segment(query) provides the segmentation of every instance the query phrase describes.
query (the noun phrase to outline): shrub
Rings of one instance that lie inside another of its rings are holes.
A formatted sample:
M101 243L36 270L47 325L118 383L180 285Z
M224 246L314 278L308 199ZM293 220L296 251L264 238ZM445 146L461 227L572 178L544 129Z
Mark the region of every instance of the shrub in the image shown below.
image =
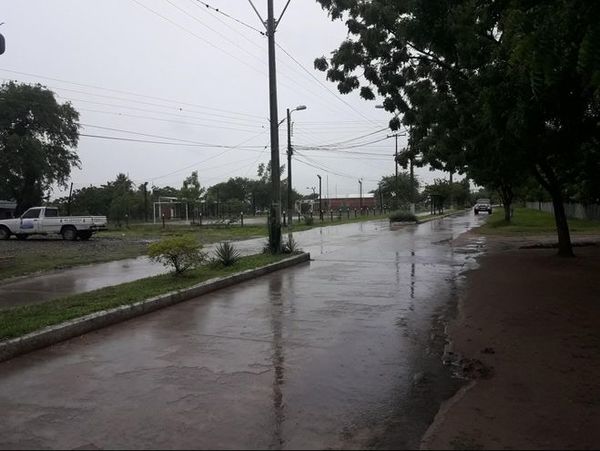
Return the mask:
M294 236L290 236L287 242L283 243L282 246L282 252L288 254L296 254L301 252L301 250L297 242L293 237Z
M263 244L262 254L273 254L271 246L269 242L268 241Z
M310 226L312 226L314 222L314 221L313 217L309 215L305 215L304 217L304 221L305 225Z
M185 271L199 265L204 262L206 258L206 254L201 251L201 246L192 236L176 236L163 239L148 246L148 252L149 258L153 261L159 262L166 266L174 269L175 274L181 274Z
M412 213L409 211L398 210L400 211L395 211L391 213L389 217L391 223L392 222L416 222L417 220L416 216Z
M224 266L231 266L235 264L241 257L241 253L235 247L235 246L228 242L221 242L215 250L215 256L213 261Z

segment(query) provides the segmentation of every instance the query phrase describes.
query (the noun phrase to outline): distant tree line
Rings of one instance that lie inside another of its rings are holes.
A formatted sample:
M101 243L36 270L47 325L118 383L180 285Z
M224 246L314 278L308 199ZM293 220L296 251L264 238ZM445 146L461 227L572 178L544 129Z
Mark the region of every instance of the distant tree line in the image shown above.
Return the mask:
M106 215L112 223L120 225L129 220L142 221L152 221L154 213L154 204L160 201L169 202L168 198L181 203L183 209L187 208L190 220L196 220L200 217L223 217L238 216L242 213L253 215L258 212L267 211L271 202L270 191L270 168L262 163L258 168L258 177L254 179L243 177L235 177L207 188L201 187L198 171L193 171L182 183L181 187L177 188L170 186L150 186L146 183L135 185L129 177L121 173L114 180L100 186L90 186L73 190L71 197L65 196L51 202L60 208L63 213L69 212L74 215ZM283 201L287 202L287 186L284 178L282 185ZM302 197L296 191L292 191L293 201Z

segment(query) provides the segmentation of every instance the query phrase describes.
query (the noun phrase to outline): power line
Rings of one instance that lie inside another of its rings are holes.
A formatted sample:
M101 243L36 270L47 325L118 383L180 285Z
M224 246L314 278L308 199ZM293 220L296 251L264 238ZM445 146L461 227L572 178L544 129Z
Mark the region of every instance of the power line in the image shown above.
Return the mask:
M234 148L241 148L241 145L231 146L226 145L218 144L207 143L183 139L151 134L116 128L97 125L81 123L81 125L87 128L95 128L109 131L113 131L135 135L168 140L171 142L181 142L189 144L193 144L198 147L221 148L233 149ZM246 149L255 148L261 148L264 146L247 146Z
M218 8L216 8L205 2L200 0L195 0L199 3L203 5L207 8L216 12L242 25L252 30L257 32L265 37L266 33L265 32L258 29L226 13Z
M211 27L203 22L199 19L182 8L178 6L170 0L164 0L168 3L181 12L211 31L219 36L228 42L232 44L243 52L258 60L262 63L265 63L261 58L257 56L240 46L239 44L232 40L226 35Z
M253 136L243 141L237 145L220 153L219 154L204 160L202 160L186 167L169 173L169 174L152 178L150 179L152 180L167 177L183 171L209 160L222 156L227 153L235 149L239 148L245 144L258 137L264 134L265 132L261 133Z
M301 73L304 77L306 72L312 80L317 82L322 87L331 93L331 94L348 107L372 123L373 122L350 104L343 99L326 85L323 83L316 77L278 43L276 44L292 61L302 69ZM263 36L267 36L265 33L226 13L217 8L215 8L203 1L199 0L190 0L190 1L199 3L207 7L207 8L223 15L230 19L235 21L259 33ZM233 28L226 25L235 32L239 34L255 46L260 47ZM286 63L282 59L282 61L288 68L295 69ZM311 91L304 87L303 88L314 95ZM320 99L322 98L316 94L316 98ZM220 22L226 24L221 19Z
M137 0L131 0L144 8L150 12L165 20L204 42L216 49L235 59L239 62L249 67L256 72L262 75L266 75L265 73L244 61L204 38L200 36L174 21L152 9L144 5ZM292 78L286 76L286 79L292 82L313 96L320 102L322 102L321 96L315 93ZM185 14L200 22L199 20L184 10ZM279 82L288 89L295 89L282 82ZM176 6L168 0L166 1L180 10L182 9ZM242 49L242 50L255 58L257 57Z
M354 141L358 141L365 138L387 130L387 127L373 132L356 137L352 138L346 140L333 143L316 146L311 147L314 148L333 148L331 147L337 148L345 144L350 143ZM373 143L380 142L384 140L388 139L387 135L386 137L379 140L373 142ZM362 145L367 145L365 144L359 144Z
M344 178L355 179L357 178L357 176L338 172L331 169L321 164L317 163L311 163L309 158L303 155L302 158L298 158L295 160L303 164L330 174L336 175ZM363 179L363 180L376 183L378 182L378 180L370 179ZM307 160L309 161L304 161L303 159Z
M165 119L127 113L123 113L106 111L96 110L84 108L80 108L81 111L95 112L101 114L107 114L138 119L142 119L158 121L163 122L172 123L195 126L208 128L215 129L220 129L236 131L243 132L251 132L256 131L256 128L245 128L245 129L213 125L209 124L204 124L192 122L187 122L175 120Z
M145 5L137 0L130 0L137 4L151 13L159 17L168 22L199 40L203 42L217 50L231 57L240 63L246 66L252 70L262 75L266 75L262 70L258 69L225 50L183 26Z
M343 103L356 113L370 122L374 123L374 122L337 94L333 91L313 74L309 70L305 68L303 64L301 63L294 57L284 48L278 43L276 43L277 47L281 50L306 73L321 86L325 89L337 99Z
M217 108L204 106L204 105L189 103L171 99L147 95L109 88L60 79L36 74L0 68L0 72L6 72L45 80L49 80L72 85L112 92L138 97L170 103L177 104L179 109L183 111L182 105L215 111L223 112L236 115L257 118L264 120L262 116ZM125 99L117 97L110 97L137 103L145 103L131 99ZM158 106L167 108L169 106L152 103L152 104L146 103L149 105ZM108 97L102 95L85 92L82 93L102 97ZM57 89L70 90L67 88L59 88ZM79 93L83 91L75 91Z
M76 98L68 97L57 94L57 96L71 102L80 102L120 109L137 111L186 119L201 119L205 121L228 124L237 125L253 128L248 123L252 123L256 124L256 121L248 121L247 123L241 122L229 121L206 118L200 118L196 116L191 116L159 111L123 105L108 103ZM110 111L101 111L107 113L112 113L120 115L123 113ZM190 124L189 122L179 122L177 123ZM100 112L99 110L91 110L89 111Z

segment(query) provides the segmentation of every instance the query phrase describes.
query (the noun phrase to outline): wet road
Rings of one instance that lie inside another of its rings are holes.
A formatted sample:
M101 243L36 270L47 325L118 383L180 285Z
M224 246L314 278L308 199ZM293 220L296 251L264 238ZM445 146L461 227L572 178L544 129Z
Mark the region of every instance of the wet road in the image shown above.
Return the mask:
M439 362L440 328L458 288L461 271L469 267L482 243L476 240L454 248L449 241L473 226L481 219L468 215L392 230L382 224L363 224L358 232L323 229L324 236L314 229L306 239L315 261L199 298L0 364L0 448L308 448L415 447L442 399L450 395L453 388Z
M146 256L137 258L84 266L58 271L43 275L21 278L15 281L0 284L0 309L45 302L53 299L132 281L164 273L168 270L161 264L152 262ZM294 237L303 249L314 254L320 254L331 252L343 245L348 237L355 237L390 227L387 221L372 221L368 222L325 227L294 233ZM266 242L266 237L236 242L235 245L244 256L261 252ZM217 244L205 246L204 250L210 255Z

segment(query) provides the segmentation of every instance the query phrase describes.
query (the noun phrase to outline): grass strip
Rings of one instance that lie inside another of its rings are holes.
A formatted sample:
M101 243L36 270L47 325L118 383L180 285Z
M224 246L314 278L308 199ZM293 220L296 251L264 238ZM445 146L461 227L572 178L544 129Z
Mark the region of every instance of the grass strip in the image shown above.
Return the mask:
M57 299L34 305L23 306L0 310L0 340L15 338L41 329L48 326L54 325L100 311L134 303L156 296L170 292L187 288L213 278L231 275L235 273L268 265L289 257L289 255L258 254L241 258L237 263L229 267L225 267L208 264L178 276L168 274L151 277L119 285Z
M519 236L553 234L557 233L554 218L552 214L533 209L523 208L515 208L513 218L509 224L504 219L504 210L501 208L496 208L485 224L475 230L479 233L485 235L492 235ZM569 227L572 234L595 234L600 233L600 221L576 219L568 219Z

